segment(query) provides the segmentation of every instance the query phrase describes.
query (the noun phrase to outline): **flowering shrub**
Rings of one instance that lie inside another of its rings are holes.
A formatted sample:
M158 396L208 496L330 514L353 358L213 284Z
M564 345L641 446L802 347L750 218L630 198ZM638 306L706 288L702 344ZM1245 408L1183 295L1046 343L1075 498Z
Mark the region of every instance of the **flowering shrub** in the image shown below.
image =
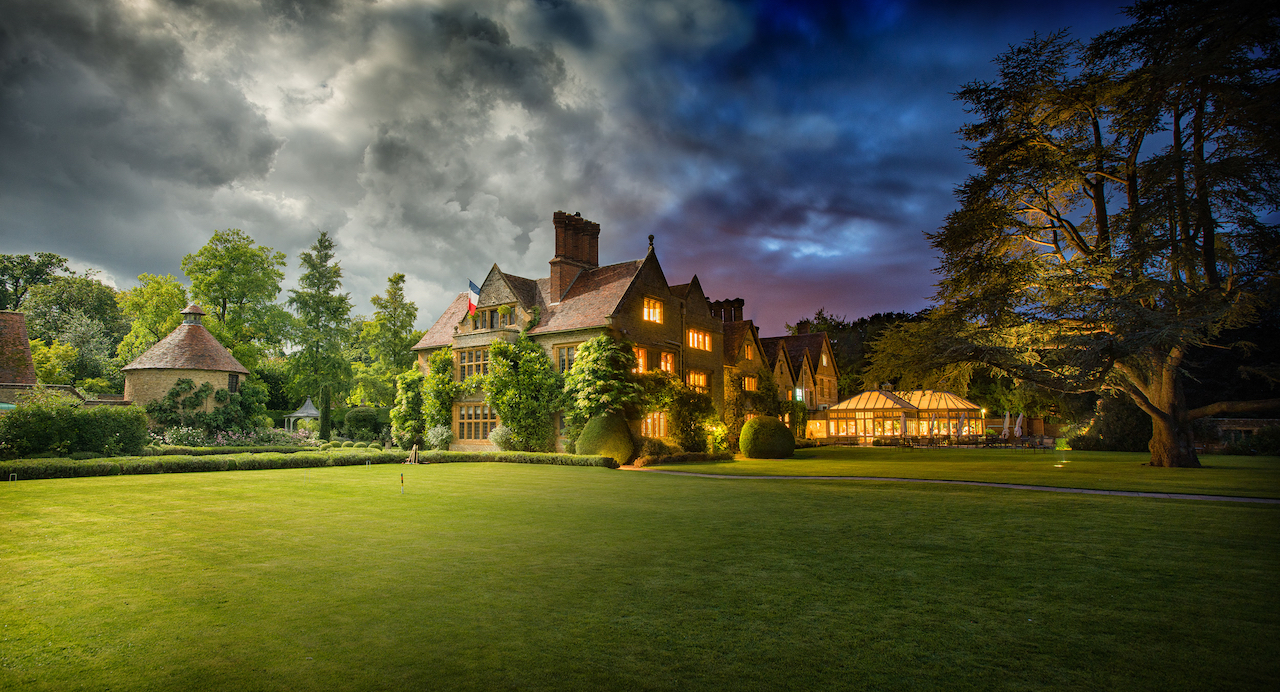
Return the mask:
M183 426L167 428L163 434L163 444L182 446L204 446L206 443L206 437L203 429Z

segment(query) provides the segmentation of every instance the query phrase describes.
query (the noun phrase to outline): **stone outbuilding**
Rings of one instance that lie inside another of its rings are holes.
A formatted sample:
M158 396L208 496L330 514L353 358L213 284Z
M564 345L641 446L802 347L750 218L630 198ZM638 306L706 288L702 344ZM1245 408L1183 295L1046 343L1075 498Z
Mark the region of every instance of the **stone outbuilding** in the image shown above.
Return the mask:
M200 322L205 313L198 305L193 304L181 311L185 320L171 333L122 369L125 376L124 398L140 406L164 397L179 379L192 379L197 389L207 382L216 390L225 388L233 394L238 391L242 379L250 372L232 356ZM210 411L217 405L210 396L199 410Z

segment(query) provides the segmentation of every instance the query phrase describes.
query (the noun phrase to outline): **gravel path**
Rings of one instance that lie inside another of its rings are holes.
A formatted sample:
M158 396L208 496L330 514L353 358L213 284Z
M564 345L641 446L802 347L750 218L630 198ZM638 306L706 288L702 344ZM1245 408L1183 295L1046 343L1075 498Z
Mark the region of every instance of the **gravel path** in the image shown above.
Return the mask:
M1170 499L1234 502L1268 504L1280 504L1280 499L1247 497L1152 492L1104 490L972 481L862 476L822 476L732 475L700 473L622 466L624 470L728 480L839 480L920 483L978 486L1049 492Z

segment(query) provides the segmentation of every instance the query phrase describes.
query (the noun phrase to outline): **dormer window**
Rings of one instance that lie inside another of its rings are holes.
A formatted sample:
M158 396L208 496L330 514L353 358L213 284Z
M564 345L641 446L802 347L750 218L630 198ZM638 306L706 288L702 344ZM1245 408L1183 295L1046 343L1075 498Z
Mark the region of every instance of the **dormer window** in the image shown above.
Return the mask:
M754 355L755 351L752 343L747 343L745 349L745 360L754 360Z

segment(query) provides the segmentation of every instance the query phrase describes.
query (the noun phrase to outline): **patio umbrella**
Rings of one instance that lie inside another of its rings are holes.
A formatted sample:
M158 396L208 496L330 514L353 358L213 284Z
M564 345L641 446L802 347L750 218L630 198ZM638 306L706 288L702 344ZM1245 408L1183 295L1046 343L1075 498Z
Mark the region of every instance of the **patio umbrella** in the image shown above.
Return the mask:
M1000 437L1003 439L1007 439L1009 435L1009 431L1010 415L1009 411L1006 411L1003 424L1002 431Z
M1014 436L1019 438L1022 437L1022 434L1023 414L1024 413L1020 412L1015 425L1014 432Z
M957 430L959 435L965 434L965 430L966 414L962 412L958 424Z
M906 416L904 412L900 414L900 436L905 436L906 424Z

